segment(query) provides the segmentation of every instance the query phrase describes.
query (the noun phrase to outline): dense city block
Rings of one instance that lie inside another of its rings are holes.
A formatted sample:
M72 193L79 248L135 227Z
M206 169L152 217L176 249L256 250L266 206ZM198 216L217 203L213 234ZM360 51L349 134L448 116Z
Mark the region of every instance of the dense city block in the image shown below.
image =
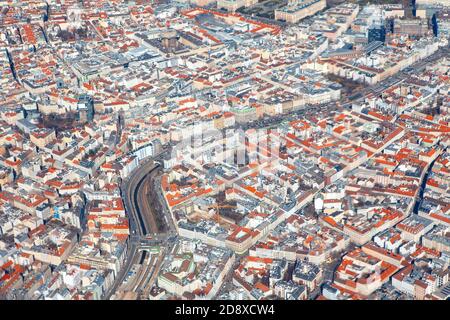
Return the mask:
M0 300L364 300L448 300L450 296L450 6L449 0L385 1L263 0L0 0Z

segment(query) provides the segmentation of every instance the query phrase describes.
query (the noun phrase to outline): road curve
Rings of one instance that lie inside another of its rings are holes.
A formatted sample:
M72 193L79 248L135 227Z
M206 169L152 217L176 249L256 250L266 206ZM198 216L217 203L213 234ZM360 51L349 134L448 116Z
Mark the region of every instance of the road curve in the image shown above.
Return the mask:
M144 178L150 173L155 171L160 166L151 159L143 163L137 168L122 182L121 191L122 197L127 215L129 220L130 232L130 236L128 240L128 249L127 256L125 259L125 263L117 275L114 283L105 295L105 299L110 299L112 296L123 282L125 277L130 270L133 264L137 263L141 260L143 253L139 251L139 241L135 241L135 238L141 238L147 234L148 227L146 223L145 218L141 216L138 200L136 196Z

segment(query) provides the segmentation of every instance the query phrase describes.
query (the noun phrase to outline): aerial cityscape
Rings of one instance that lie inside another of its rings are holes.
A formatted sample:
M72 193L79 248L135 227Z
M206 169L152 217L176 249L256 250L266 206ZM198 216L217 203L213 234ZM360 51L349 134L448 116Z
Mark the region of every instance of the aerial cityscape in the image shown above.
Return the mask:
M0 300L450 300L450 0L129 0L0 0Z

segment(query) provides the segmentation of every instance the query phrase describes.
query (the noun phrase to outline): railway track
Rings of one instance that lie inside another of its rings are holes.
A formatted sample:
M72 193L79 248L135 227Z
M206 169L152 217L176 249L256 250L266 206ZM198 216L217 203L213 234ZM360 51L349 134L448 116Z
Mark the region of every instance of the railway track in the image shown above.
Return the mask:
M133 291L138 292L142 291L148 281L147 282L150 273L153 268L151 267L154 263L156 259L154 255L149 255L147 260L146 258L146 264L143 264L142 269L140 269L145 271L141 272L141 276L135 287Z
M159 233L158 223L156 219L155 214L150 206L149 199L150 188L152 179L152 172L145 176L141 182L141 184L138 188L137 195L136 194L137 200L137 204L140 204L139 208L141 215L145 215L147 219L148 225L147 223L148 228L146 233L150 233L154 234Z
M164 249L162 249L158 256L158 257L153 268L148 268L148 270L151 270L150 275L149 273L148 278L143 287L141 297L144 299L148 299L149 294L151 289L152 288L157 276L158 276L165 254Z

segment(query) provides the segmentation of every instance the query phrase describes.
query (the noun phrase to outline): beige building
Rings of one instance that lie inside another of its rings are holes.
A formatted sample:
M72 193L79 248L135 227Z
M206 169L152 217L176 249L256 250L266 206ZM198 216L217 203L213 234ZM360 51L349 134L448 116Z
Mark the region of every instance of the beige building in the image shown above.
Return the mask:
M450 0L416 0L416 5L438 5L449 6L450 8Z
M301 20L309 16L313 15L326 7L326 0L290 0L287 6L279 9L275 10L275 20L283 20L290 23L296 23Z
M395 19L394 22L394 33L397 34L415 36L423 36L428 33L428 24L427 20L423 19Z
M220 9L225 9L230 12L234 12L238 9L242 7L249 7L258 3L258 0L218 0L217 3L217 8Z
M201 7L206 6L212 3L216 2L216 0L193 0L189 1L193 4L194 4Z
M30 138L31 142L35 144L37 147L42 148L50 142L57 138L54 130L48 129L37 129L32 132L31 131Z

